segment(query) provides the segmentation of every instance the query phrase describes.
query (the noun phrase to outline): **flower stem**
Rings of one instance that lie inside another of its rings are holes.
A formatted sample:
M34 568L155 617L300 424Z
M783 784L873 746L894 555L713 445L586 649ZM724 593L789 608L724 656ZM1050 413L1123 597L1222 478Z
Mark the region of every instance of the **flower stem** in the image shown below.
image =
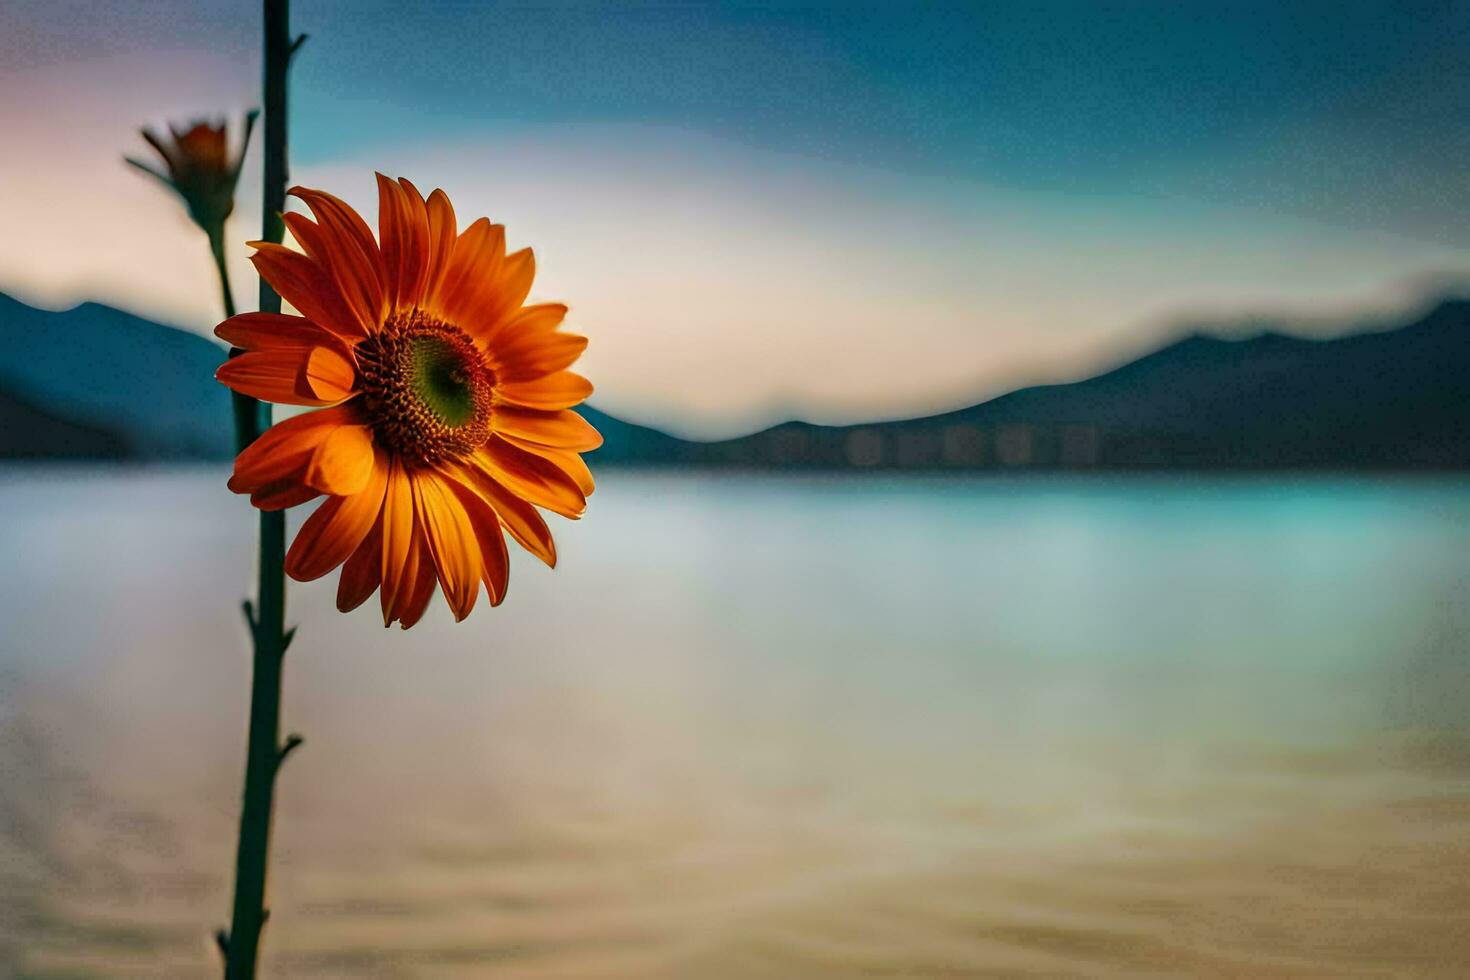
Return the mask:
M235 317L236 311L224 251L224 232L222 224L219 228L210 230L209 235L211 250L215 263L220 282L222 297L222 304L226 318Z
M265 895L275 778L288 747L280 744L280 706L283 660L289 638L284 628L285 600L285 532L284 511L260 511L257 606L247 608L254 648L253 675L244 791L238 843L231 930L221 938L227 980L254 980L260 935L267 918ZM264 184L261 238L280 243L284 230L280 215L285 209L287 112L287 71L293 46L290 36L288 0L264 0ZM282 300L262 278L260 285L260 310L279 313ZM251 440L269 425L269 406L260 406L252 415ZM225 283L222 248L215 255Z
M254 440L262 429L260 425L260 404L256 399L236 391L231 391L235 432L235 452L239 453ZM220 284L223 310L226 318L236 316L236 310L224 252L224 229L222 224L209 230L209 242ZM231 348L228 355L233 358L244 352L238 348Z

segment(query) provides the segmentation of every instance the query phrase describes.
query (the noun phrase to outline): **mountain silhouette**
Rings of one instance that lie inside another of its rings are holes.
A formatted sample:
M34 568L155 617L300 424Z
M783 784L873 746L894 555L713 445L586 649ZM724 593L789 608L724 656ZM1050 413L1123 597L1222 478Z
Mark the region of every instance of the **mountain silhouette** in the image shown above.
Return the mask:
M94 426L55 416L43 409L0 390L0 458L41 459L125 459L135 455L125 435L101 426Z
M130 457L148 459L228 458L233 448L229 392L212 379L214 370L224 358L224 349L205 338L140 318L107 306L88 302L62 312L43 311L0 293L0 342L8 355L0 366L0 392L77 425L124 433Z
M1470 464L1470 301L1445 301L1417 321L1396 329L1317 341L1268 332L1240 340L1194 334L1088 380L1023 389L968 408L923 418L844 426L788 422L749 436L716 442L689 441L618 419L589 406L581 410L606 438L592 463L800 468L943 469L1034 468L1216 469L1323 468L1463 468ZM232 452L229 396L211 377L225 352L206 339L90 302L60 313L36 309L0 294L0 340L12 355L0 368L0 433L35 430L23 440L0 440L0 456L79 455L157 459L228 458Z
M150 321L105 305L87 302L65 311L39 310L0 292L0 342L9 353L0 367L0 432L19 433L43 416L58 427L44 427L56 437L52 447L40 435L0 439L0 458L53 456L144 459L227 459L233 457L233 430L229 392L212 377L225 355L224 348L206 337ZM636 459L651 445L681 440L584 408L620 459ZM83 432L106 433L113 437L112 449L86 452ZM60 427L70 427L74 434L63 439Z
M633 433L625 444L609 445L605 461L767 467L941 469L1002 468L1241 469L1456 469L1470 466L1470 301L1444 301L1415 322L1395 329L1317 340L1267 331L1241 340L1194 334L1085 381L1027 388L961 410L920 418L840 427L791 422L745 437L710 443L687 442L657 433Z

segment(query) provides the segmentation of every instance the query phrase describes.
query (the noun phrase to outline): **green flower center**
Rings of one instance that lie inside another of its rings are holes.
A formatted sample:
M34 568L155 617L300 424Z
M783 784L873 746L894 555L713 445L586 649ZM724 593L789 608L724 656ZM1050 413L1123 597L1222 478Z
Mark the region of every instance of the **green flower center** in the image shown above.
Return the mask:
M472 339L460 329L414 309L395 314L379 332L359 343L357 350L365 409L379 443L408 463L426 466L467 456L485 443L491 433L494 377Z
M416 395L449 427L461 427L473 418L475 407L474 391L471 385L471 376L458 349L440 337L432 335L412 336L408 341L410 372L410 383Z

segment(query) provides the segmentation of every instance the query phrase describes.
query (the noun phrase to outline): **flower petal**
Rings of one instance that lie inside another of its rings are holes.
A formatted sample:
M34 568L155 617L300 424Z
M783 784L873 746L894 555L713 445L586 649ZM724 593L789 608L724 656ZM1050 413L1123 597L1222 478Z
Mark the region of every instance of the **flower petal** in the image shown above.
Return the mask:
M477 537L467 514L445 481L432 470L420 470L413 474L412 483L415 496L415 512L435 567L439 584L457 621L462 621L472 610L478 595L483 565Z
M258 509L268 511L281 510L307 502L320 495L318 491L294 479L285 479L267 485L252 493L250 499L252 505Z
M304 473L303 480L307 485L334 496L347 496L359 493L367 486L375 469L378 452L374 445L370 429L363 425L344 425L331 432L314 450Z
M355 407L350 404L302 414L276 423L237 456L228 486L235 493L255 493L270 484L289 479L301 484L305 469L317 447L339 426L361 424Z
M353 208L329 193L296 186L289 192L306 203L317 220L317 242L314 248L298 235L298 226L308 223L303 216L287 214L284 218L303 245L335 279L344 298L360 319L366 332L372 332L382 324L386 311L384 288L385 275L381 253L369 227Z
M430 237L426 209L423 201L411 184L406 186L378 172L380 241L386 276L389 309L400 309L418 305L422 299L428 269Z
M594 491L595 485L592 475L586 463L578 453L522 441L510 436L502 435L506 441L533 454L552 462L572 478L584 495L590 497Z
M466 489L476 494L494 510L503 526L522 547L551 567L555 568L557 557L553 536L545 521L535 507L498 482L493 475L474 461L450 472L454 479Z
M356 370L337 353L326 348L279 348L266 351L246 352L223 362L215 373L216 380L235 391L263 400L282 404L315 407L339 403L352 395ZM317 378L309 368L314 357L317 361Z
M376 330L383 320L381 286L375 279L367 258L352 244L342 242L330 231L300 213L283 214L283 221L306 253L330 279L355 320L358 332L365 334Z
M473 334L494 325L480 317L480 292L493 286L497 270L504 256L504 227L490 224L489 219L481 218L473 223L457 238L438 290L435 311Z
M450 261L457 237L456 217L448 197L442 190L435 189L427 199L426 210L429 228L429 260L424 292L424 305L431 308L437 305L439 291Z
M509 572L508 555L501 524L501 519L491 505L473 489L465 484L457 472L445 480L464 508L473 528L480 550L482 561L481 578L486 586L492 606L499 605L505 597ZM525 505L534 514L534 508Z
M593 391L593 386L587 379L570 371L562 371L531 381L504 383L496 385L496 395L503 401L524 407L545 410L555 410L574 407L587 399Z
M595 492L595 482L587 465L580 455L574 452L564 452L553 450L543 450L538 454L550 460L572 477L583 494L590 497Z
M501 338L506 338L526 333L548 333L560 326L568 311L568 306L560 303L546 303L522 307L506 316L500 316L491 328L480 335L480 339L487 349Z
M312 349L307 359L304 371L305 381L311 392L325 401L334 402L343 400L355 393L357 382L357 371L351 360L332 347L323 346Z
M531 381L564 369L576 361L587 346L587 337L556 331L549 333L524 333L504 336L495 348L487 350L487 357L496 371L497 379L503 382Z
M361 491L349 496L333 496L321 505L302 526L286 555L285 571L297 581L309 581L323 576L350 558L358 549L377 522L381 511L388 470L387 457L380 451L375 456L370 478Z
M140 130L141 135L163 159L171 174L176 177L181 169L181 161L175 149L176 141L167 141L146 127Z
M380 569L382 544L380 511L377 519L361 543L347 560L340 576L337 595L337 607L340 612L349 612L364 603L378 589L381 579Z
M369 259L378 254L378 247L370 227L354 208L330 193L297 185L289 189L288 194L296 197L306 203L324 229L330 231L340 239L344 246L353 247L364 257ZM372 268L373 278L380 280L379 268Z
M400 603L397 615L402 629L407 630L421 619L429 604L435 591L436 579L435 569L426 544L422 536L415 536L413 556L410 562L409 579L411 583L404 600Z
M494 410L493 418L495 431L514 437L518 440L551 447L579 451L590 451L602 446L602 436L578 414L570 410L544 411L507 406L501 406Z
M499 483L524 500L572 519L578 518L585 509L585 497L574 479L550 461L516 446L497 436L493 437L471 458Z
M397 619L414 585L414 570L409 563L416 560L413 497L410 476L401 463L394 459L390 463L382 510L381 589L380 598L385 627Z
M312 258L276 243L257 241L246 243L257 250L250 258L257 270L285 301L289 303L308 319L343 337L358 338L366 335L361 320L352 310L341 294L335 279Z
M498 269L493 284L482 290L478 299L480 306L477 316L478 321L489 327L508 321L521 307L529 293L535 275L535 261L532 249L526 248L506 256Z
M263 351L281 348L298 348L327 347L351 360L351 348L338 336L304 317L260 312L251 312L234 316L217 325L214 332L217 336L236 347L249 351Z

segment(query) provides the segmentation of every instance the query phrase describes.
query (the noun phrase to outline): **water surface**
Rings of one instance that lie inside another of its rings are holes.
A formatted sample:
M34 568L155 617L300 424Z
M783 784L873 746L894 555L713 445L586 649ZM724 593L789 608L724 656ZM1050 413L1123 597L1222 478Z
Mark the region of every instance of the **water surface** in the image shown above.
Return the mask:
M746 978L1052 976L1465 976L1470 959L1470 481L1333 479L862 480L610 473L580 524L559 523L560 569L515 562L507 604L455 627L441 603L412 632L384 631L371 609L337 615L330 581L293 587L284 719L307 740L282 773L265 963L273 977ZM0 976L205 977L217 972L209 937L227 911L249 677L238 603L250 578L251 516L214 470L5 469L0 486Z

